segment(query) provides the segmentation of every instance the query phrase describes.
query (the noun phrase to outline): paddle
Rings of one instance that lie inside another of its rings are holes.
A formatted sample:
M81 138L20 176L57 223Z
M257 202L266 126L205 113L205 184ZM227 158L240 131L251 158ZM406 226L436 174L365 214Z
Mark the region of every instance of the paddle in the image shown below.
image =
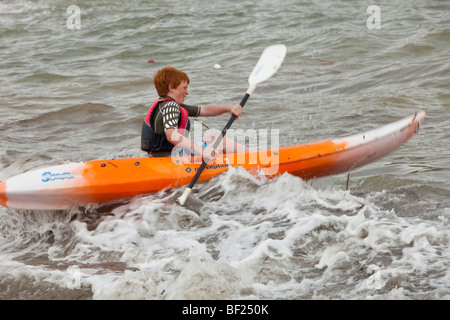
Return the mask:
M250 96L256 88L257 85L270 78L278 70L284 59L287 50L284 45L279 44L267 47L263 52L248 79L250 85L240 104L243 108L245 104ZM181 196L177 199L180 205L184 205L193 188L199 177L209 161L207 158L202 163L199 169L187 188L186 188ZM222 140L228 130L236 118L237 117L233 114L215 142L213 148L216 149Z

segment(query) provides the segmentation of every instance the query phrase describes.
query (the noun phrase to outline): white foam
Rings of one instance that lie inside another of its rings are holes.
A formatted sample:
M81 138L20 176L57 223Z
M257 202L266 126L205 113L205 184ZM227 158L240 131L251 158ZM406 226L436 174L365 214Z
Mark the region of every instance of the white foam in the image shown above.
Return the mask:
M369 197L358 197L346 191L327 188L315 188L298 178L285 174L273 180L254 177L239 169L234 169L200 186L200 192L193 192L196 212L176 204L177 191L135 198L129 203L114 209L94 230L90 230L88 224L77 219L68 224L69 215L56 224L54 216L2 214L2 224L9 231L0 242L1 247L14 246L13 255L3 250L1 267L12 270L15 257L31 250L44 250L52 261L80 267L79 282L82 288L91 287L95 299L307 299L366 298L370 299L441 298L449 296L449 232L439 219L432 221L397 216L394 210L382 210ZM63 287L72 280L69 270L46 270L37 266L32 267L21 264L21 272L40 281L47 281ZM50 230L55 234L54 243L42 243L20 250L20 241L29 237L25 234L31 230L41 236Z

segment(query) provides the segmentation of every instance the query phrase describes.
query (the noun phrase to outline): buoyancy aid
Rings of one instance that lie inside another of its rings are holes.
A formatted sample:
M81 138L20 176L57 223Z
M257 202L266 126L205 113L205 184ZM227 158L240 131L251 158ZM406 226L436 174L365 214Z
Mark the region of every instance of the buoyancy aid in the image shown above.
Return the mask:
M170 100L171 101L175 101L169 97L165 98L160 98L154 101L148 111L145 118L142 126L141 141L141 150L148 152L154 151L152 152L171 151L175 146L167 140L165 133L157 133L153 127L156 107L162 102ZM190 122L188 118L188 112L185 108L180 105L180 114L178 122L178 127L177 131L184 135L189 131L190 127Z

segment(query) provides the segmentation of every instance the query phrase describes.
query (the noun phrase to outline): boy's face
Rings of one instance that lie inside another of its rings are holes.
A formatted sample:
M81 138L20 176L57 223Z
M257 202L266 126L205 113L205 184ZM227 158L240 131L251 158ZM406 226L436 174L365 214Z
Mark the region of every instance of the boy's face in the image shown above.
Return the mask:
M169 85L169 96L175 100L175 101L181 105L182 104L183 104L185 99L188 94L188 85L187 81L182 81L178 87L174 88L173 87L172 85Z

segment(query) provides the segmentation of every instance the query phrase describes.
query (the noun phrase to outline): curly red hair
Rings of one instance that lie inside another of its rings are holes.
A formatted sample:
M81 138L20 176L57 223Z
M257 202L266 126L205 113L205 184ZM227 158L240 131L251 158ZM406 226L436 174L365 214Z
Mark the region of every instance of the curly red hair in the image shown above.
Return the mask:
M169 83L175 88L180 85L182 81L186 81L189 85L190 81L189 78L185 72L176 69L170 66L165 67L165 68L158 70L154 76L153 81L157 92L160 97L167 96L169 92Z

